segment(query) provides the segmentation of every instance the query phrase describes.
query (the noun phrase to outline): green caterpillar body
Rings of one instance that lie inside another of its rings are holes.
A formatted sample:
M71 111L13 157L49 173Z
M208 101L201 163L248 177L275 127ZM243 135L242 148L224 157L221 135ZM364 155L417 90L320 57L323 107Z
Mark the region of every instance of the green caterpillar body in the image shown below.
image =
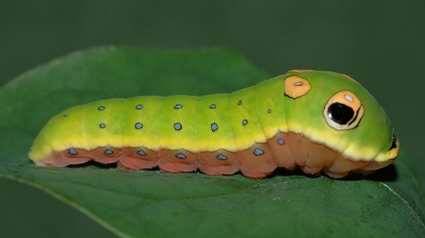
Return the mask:
M136 169L145 169L157 166L164 172L189 172L198 169L205 173L213 175L232 174L240 171L246 176L252 178L262 178L273 172L278 167L292 169L298 166L307 174L316 174L323 170L330 177L338 178L346 176L350 171L365 170L375 170L389 165L398 156L399 145L386 114L373 97L359 84L348 76L331 72L304 70L293 70L285 74L230 94L221 94L202 96L171 96L167 97L145 96L126 99L115 99L103 100L70 108L52 118L39 134L34 142L29 156L37 165L62 167L72 164L78 164L93 160L104 163L118 163L119 168Z

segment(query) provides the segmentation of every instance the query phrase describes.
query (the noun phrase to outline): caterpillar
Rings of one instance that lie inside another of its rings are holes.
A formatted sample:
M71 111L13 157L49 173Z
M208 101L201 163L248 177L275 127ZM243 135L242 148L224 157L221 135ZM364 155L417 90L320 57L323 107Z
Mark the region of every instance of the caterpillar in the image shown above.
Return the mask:
M164 97L156 96L142 96L125 99L120 98L103 100L70 108L55 116L48 122L35 139L29 154L30 158L36 165L62 167L75 164L81 164L92 160L103 163L117 163L119 168L139 170L159 167L162 172L190 172L198 169L204 173L212 175L228 175L240 172L245 176L251 178L263 178L270 174L279 166L291 170L298 166L307 174L318 174L322 171L331 178L341 178L353 171L373 171L389 165L397 158L399 151L399 143L393 132L390 121L384 111L373 97L356 81L346 75L332 72L305 70L291 70L285 74L262 82L256 85L228 94L218 94L202 96L188 96L180 95Z

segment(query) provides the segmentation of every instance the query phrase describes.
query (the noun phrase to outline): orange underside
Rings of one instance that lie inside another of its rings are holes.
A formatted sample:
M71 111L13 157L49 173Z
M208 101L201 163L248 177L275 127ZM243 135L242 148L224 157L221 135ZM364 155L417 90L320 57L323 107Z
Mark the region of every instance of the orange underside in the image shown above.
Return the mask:
M59 152L53 152L51 156L44 159L35 161L36 165L47 166L64 167L73 164L81 164L93 160L105 164L118 162L118 168L139 170L152 168L158 166L164 172L190 172L198 169L207 174L214 175L223 175L234 174L240 170L243 175L252 178L262 178L270 174L279 166L291 170L298 166L307 174L316 174L323 170L329 177L338 178L346 176L350 171L363 170L375 170L389 165L393 161L380 162L354 162L344 157L339 153L334 151L323 145L309 141L307 138L295 133L279 133L274 137L269 139L267 143L257 143L247 150L232 152L221 150L209 152L192 153L184 149L175 150L161 149L156 152L143 147L126 147L121 149L109 147L99 147L91 151L73 149L73 155L67 150Z

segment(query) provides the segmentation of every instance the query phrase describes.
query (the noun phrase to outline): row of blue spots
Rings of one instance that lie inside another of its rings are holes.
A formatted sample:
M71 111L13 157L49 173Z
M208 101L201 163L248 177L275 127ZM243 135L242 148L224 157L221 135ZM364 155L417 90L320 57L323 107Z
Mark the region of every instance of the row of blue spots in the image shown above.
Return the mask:
M143 106L142 104L138 104L138 106L137 104L135 108L138 110L140 110L144 107ZM105 109L105 107L103 106L99 106L98 109L100 111L104 111Z
M69 150L69 154L72 155L76 155L78 154L77 150L73 149L75 148L70 148ZM113 151L110 149L106 149L104 152L105 155L109 155L113 154ZM142 150L140 150L136 153L143 156L144 156L148 155ZM182 159L187 158L183 155L185 154L179 153L181 154L176 155L176 157Z
M174 125L174 129L177 130L181 130L182 128L182 127L181 123L175 123Z
M138 121L135 125L135 129L137 129L138 130L143 128L143 124L139 122ZM176 123L174 126L174 127L176 130L180 130L181 129L181 125L180 123ZM99 123L99 127L102 129L106 128L106 124L105 123L101 123L100 125Z
M254 151L254 155L257 156L264 154L264 151L260 149L256 148Z
M181 159L185 159L187 158L183 153L179 153L175 155L176 158ZM220 160L225 160L228 158L222 154L219 154L216 158ZM262 153L264 153L263 150Z
M138 106L137 104L135 108L138 110L140 110L144 107L143 106L142 104L138 104ZM101 111L105 110L105 107L104 106L100 106L99 105L98 110Z
M180 104L176 104L174 107L174 109L180 109L184 106ZM211 104L210 107L210 109L216 109L217 106L215 104ZM240 102L241 104L241 101Z
M70 155L76 155L78 154L77 150L73 149L75 148L70 148L68 152L69 152ZM113 154L113 151L110 149L106 149L104 152L104 154L109 155ZM144 156L148 155L142 150L140 150L136 152L138 153L136 154ZM180 158L186 157L182 154L178 156L182 157Z
M69 150L69 154L73 155L77 155L78 154L77 150L73 149L75 148L70 148ZM110 155L114 152L110 149L107 149L103 152L105 153L103 154Z
M78 153L74 148L70 148L69 150L69 154L73 155L77 155ZM113 153L113 151L109 149L106 149L104 152L104 154L109 155Z
M254 151L254 155L258 156L264 154L264 151L260 149L256 148ZM174 129L176 130L180 130L183 128L182 127L181 123L175 123L174 125ZM212 123L211 128L212 132L214 132L218 129L218 125L216 123ZM225 160L228 158L222 154L217 155L217 159L221 160ZM140 130L143 126L143 124L139 122L135 124L135 128ZM180 153L175 156L180 159L184 159L187 157L182 153ZM78 154L76 150L71 148L68 152L72 155L74 155ZM173 109L181 109L183 106L180 104L176 104ZM137 152L140 156L141 155L145 156L146 154L142 149ZM104 151L106 155L112 154L112 150L108 149ZM141 110L144 106L140 104L136 106L136 110ZM285 143L283 139L279 138L277 142L281 145ZM98 126L102 129L106 127L106 123L102 123ZM100 106L97 110L101 111L105 110L105 106ZM248 123L248 120L244 119L242 123L245 127ZM215 109L217 105L213 104L210 107L210 109ZM238 105L242 105L242 100L238 101ZM271 113L271 109L268 109L266 112ZM64 118L68 116L68 114L64 114Z
M254 151L254 155L257 156L264 154L264 151L260 149L256 148ZM188 158L182 153L179 153L175 155L177 156L176 157L180 159L184 159ZM77 155L78 153L74 148L70 148L72 149L69 149L69 154L73 155ZM220 160L225 160L228 158L222 154L219 154L216 158ZM108 149L107 149L103 152L107 155L111 155L113 152L112 150ZM143 156L144 156L148 155L142 150L140 150L136 153ZM279 139L278 142L279 144L283 144L285 142L281 139Z
M144 107L143 106L142 104L138 104L138 106L137 104L135 108L138 110L140 110ZM104 111L105 110L105 106L99 106L98 109L100 111ZM180 103L179 105L181 106Z
M212 132L216 132L214 131L218 130L218 126L215 122L211 124L211 128Z
M138 121L135 125L135 128L138 130L142 128L143 128L143 124L139 122Z

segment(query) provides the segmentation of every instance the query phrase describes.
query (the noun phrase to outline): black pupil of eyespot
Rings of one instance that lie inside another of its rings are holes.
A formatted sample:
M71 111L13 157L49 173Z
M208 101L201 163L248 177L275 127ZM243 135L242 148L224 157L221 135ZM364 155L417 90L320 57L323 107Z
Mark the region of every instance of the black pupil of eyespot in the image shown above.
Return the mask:
M392 136L393 140L392 138L392 144L389 150L391 150L397 147L397 140L394 134Z
M328 117L338 124L343 125L347 124L353 117L354 115L354 110L350 107L346 105L339 103L332 103L328 108Z

